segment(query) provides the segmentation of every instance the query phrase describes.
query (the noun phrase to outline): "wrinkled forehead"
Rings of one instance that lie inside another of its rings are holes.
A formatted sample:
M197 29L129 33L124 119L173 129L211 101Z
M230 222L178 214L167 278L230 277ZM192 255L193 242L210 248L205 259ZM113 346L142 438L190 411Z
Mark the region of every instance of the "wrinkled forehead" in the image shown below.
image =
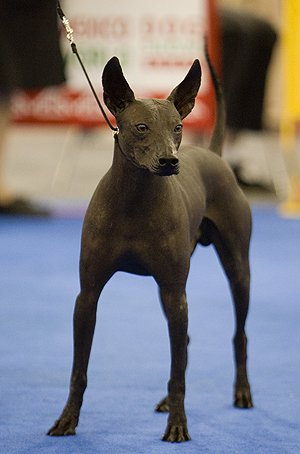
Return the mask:
M180 122L180 116L174 105L171 101L167 100L155 99L135 99L126 109L126 122L130 118L129 122L134 123L143 122L149 124L159 122ZM120 117L124 117L121 114Z

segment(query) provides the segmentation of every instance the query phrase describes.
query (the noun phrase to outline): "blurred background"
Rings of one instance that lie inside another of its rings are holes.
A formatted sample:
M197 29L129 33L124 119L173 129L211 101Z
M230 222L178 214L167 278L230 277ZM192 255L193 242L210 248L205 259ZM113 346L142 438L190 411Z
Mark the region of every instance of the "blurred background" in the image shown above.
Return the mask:
M135 1L117 2L102 1L100 9L97 1L89 0L85 2L64 0L61 5L74 30L74 40L98 94L101 98L101 74L106 61L113 55L119 56L126 77L137 96L166 96L184 76L192 60L199 56L204 72L203 80L195 110L186 120L184 141L205 144L212 127L214 115L213 94L203 55L203 38L208 35L210 53L223 83L227 108L227 131L224 154L249 198L275 202L283 213L299 214L299 164L297 148L297 126L299 118L299 89L297 77L299 38L298 16L299 2L295 0L190 0L188 7L179 3L175 11L168 0L158 9L145 5L135 8ZM103 120L76 58L72 52L62 27L55 16L55 2L24 0L20 2L4 2L2 18L0 55L2 59L0 75L0 214L43 214L52 205L62 204L66 207L86 204L99 180L111 163L113 143L111 132Z

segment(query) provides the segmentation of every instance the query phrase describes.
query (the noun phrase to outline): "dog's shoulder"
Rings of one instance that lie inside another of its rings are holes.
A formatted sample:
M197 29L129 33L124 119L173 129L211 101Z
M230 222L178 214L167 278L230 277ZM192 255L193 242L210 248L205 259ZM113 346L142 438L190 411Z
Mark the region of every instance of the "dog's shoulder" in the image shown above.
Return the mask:
M224 159L218 155L206 148L195 145L183 145L180 149L180 160L183 166L187 166L193 168L197 168L204 172L215 172L217 173L222 172L226 173L231 171L230 167Z
M233 189L238 185L234 174L228 163L220 156L205 148L197 146L184 145L180 151L181 173L189 178L194 177L193 180L198 179L204 184L204 187L213 186L216 188L220 186L226 189L230 187Z

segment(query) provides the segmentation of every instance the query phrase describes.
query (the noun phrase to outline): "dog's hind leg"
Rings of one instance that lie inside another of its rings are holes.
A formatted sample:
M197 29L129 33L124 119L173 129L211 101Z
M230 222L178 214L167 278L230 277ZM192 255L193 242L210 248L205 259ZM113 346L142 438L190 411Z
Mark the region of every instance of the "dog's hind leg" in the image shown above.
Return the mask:
M236 328L233 340L236 371L236 377L234 391L234 406L241 408L249 408L253 407L250 387L247 375L247 339L245 331L245 324L248 312L249 304L250 282L249 255L249 246L251 227L250 217L245 213L245 222L235 218L235 222L228 228L220 230L216 227L211 226L211 235L214 245L229 281L234 304L235 312Z
M245 331L245 324L248 312L249 304L249 297L250 277L249 264L248 259L244 258L240 261L237 261L236 265L230 265L228 270L226 270L229 281L235 308L236 328L233 340L235 358L236 372L236 379L234 389L234 405L239 408L252 408L253 406L249 382L247 375L247 337Z

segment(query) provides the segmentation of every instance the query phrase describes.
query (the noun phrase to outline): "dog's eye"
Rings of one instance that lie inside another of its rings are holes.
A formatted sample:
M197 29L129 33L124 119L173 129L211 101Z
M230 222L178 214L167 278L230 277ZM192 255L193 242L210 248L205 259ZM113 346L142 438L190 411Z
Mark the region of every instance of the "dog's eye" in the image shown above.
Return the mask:
M178 124L174 129L175 133L181 133L182 131L183 126L182 124Z
M136 128L140 133L144 133L149 129L147 125L142 123L136 125Z

